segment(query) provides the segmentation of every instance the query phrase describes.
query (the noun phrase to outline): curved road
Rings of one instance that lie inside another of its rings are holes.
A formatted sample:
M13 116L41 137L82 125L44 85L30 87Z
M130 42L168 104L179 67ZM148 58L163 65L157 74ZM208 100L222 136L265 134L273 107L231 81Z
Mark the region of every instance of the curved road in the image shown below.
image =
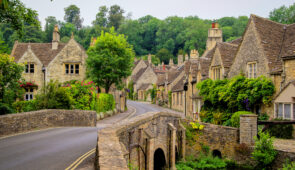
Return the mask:
M37 131L4 138L0 138L0 170L18 169L27 170L38 170L42 169L53 170L65 169L70 165L78 158L90 150L96 147L97 135L97 130L113 124L121 120L124 114L122 113L97 122L97 127L75 127L55 128ZM127 104L137 110L134 113L128 116L127 119L149 112L164 111L172 111L158 106L134 101L128 101ZM94 157L93 153L92 157Z

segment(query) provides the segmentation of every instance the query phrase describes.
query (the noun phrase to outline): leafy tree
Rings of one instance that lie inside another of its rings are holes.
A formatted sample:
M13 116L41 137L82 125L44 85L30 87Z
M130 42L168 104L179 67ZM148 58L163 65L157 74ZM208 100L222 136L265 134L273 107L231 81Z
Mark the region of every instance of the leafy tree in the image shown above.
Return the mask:
M87 52L88 56L87 61L86 59L87 65L87 76L95 82L99 86L103 86L108 94L111 85L115 84L119 88L122 84L122 79L128 77L131 73L132 63L133 65L134 52L132 48L128 43L124 35L115 33L114 28L112 28L109 33L102 32L100 36L98 37L94 46L89 48Z
M160 59L160 61L166 63L164 64L168 64L171 57L172 59L173 56L167 49L163 48L161 49L157 52L156 57Z
M58 22L57 19L53 16L49 16L44 20L46 21L45 28L45 41L50 42L52 41L52 35L54 28L55 25L59 23Z
M38 15L36 11L29 8L26 8L24 4L19 0L2 0L4 1L0 1L0 23L6 23L10 24L13 29L16 30L21 37L23 34L23 29L25 24L35 25L36 26L40 26L40 24L37 18Z
M80 8L79 8L75 5L71 5L67 7L63 10L65 10L65 14L64 19L66 22L71 23L78 29L82 28L82 24L83 20L84 19L80 18Z
M110 27L114 27L116 31L118 29L120 25L123 21L124 20L124 16L123 15L125 11L119 6L118 5L114 5L110 7L108 18L108 23L109 21L108 26Z
M22 71L23 71L23 66L14 62L14 58L6 54L0 54L0 102L3 102L4 96L7 91L17 89L16 87L18 87L18 80L20 80Z
M43 32L40 28L40 27L33 26L29 25L31 26L25 26L24 29L24 35L21 39L22 42L29 42L36 43L40 43L44 42L45 38L45 32Z
M59 32L60 32L60 36L61 38L65 37L69 37L67 38L71 37L72 33L74 33L74 35L77 31L77 30L74 24L70 23L61 23L61 26Z
M226 41L233 36L233 28L229 26L224 26L226 27L222 27L223 40Z
M295 3L289 6L290 7L282 6L270 12L269 17L271 20L285 24L290 24L295 23Z
M0 54L7 53L9 53L10 50L8 46L3 39L3 37L0 31Z
M106 6L101 6L99 7L99 11L96 15L96 19L93 21L93 25L98 25L103 27L107 27L108 21L107 17L108 9Z

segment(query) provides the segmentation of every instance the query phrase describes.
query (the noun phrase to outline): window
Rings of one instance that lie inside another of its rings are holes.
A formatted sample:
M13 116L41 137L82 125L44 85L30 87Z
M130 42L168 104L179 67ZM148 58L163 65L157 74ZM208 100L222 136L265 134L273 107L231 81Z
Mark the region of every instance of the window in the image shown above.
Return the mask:
M256 74L257 67L256 63L248 63L248 78L256 78L257 72Z
M183 96L181 92L180 94L180 105L182 105L183 101Z
M65 74L79 74L79 64L65 64Z
M293 103L276 103L275 106L275 112L276 112L275 114L277 118L287 119L291 119L294 120L295 118L295 103L291 104ZM294 114L291 114L292 113Z
M215 67L213 68L212 69L212 79L215 80L221 79L220 68L221 67Z
M176 105L180 104L179 103L179 93L177 93L177 101Z
M26 64L25 67L25 73L34 73L34 64Z
M25 98L26 101L33 100L33 89L26 89Z

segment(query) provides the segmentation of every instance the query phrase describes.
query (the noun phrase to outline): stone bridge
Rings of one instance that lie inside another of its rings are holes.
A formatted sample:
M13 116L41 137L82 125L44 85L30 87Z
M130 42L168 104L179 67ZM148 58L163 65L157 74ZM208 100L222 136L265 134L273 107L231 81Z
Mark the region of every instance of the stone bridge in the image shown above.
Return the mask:
M170 169L175 169L175 159L184 158L185 154L185 128L180 123L181 116L177 114L173 113L157 112L159 113L151 112L136 117L102 130L98 132L98 139L96 153L96 169L104 170L105 169L127 170L131 167L141 170L145 169L149 170L156 169L161 169L165 168Z

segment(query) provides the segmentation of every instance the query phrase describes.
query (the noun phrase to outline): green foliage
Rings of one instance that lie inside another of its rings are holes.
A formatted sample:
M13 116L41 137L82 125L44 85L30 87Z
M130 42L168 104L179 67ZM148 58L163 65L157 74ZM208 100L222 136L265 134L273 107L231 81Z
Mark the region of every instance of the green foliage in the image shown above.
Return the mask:
M268 133L264 133L260 131L258 132L259 138L255 137L255 143L254 150L252 153L252 158L257 161L257 168L264 168L269 167L276 157L277 153L274 148L273 143L274 138L269 135Z
M0 102L0 115L2 115L12 113L14 112L12 108L7 104L3 103Z
M269 104L275 91L275 88L271 80L266 78L262 76L254 79L248 79L241 75L239 75L227 80L228 79L214 81L210 79L205 80L197 84L197 88L201 91L199 94L203 97L204 103L204 108L211 108L214 110L219 110L229 112L235 112L241 110L249 110L253 109L255 105L260 104Z
M17 113L22 112L27 112L37 110L36 107L36 100L30 100L28 101L15 101L17 102L13 103L13 107Z
M24 4L19 0L4 0L3 2L7 2L6 3L2 3L2 1L0 3L0 23L6 23L10 25L14 30L16 30L20 37L24 34L23 29L25 24L37 26L38 26L39 28L40 24L37 18L38 18L38 15L36 11L31 9L32 8L26 8Z
M231 120L231 124L233 127L237 127L238 129L240 126L240 115L249 114L254 114L252 112L244 111L240 111L236 112L232 115Z
M115 101L113 97L113 95L104 93L100 93L97 101L96 111L99 113L100 112L106 112L114 109L115 107Z
M100 37L97 37L97 40L94 46L89 48L87 52L88 56L87 61L86 59L87 65L87 76L93 80L96 84L105 88L107 93L112 84L114 84L119 88L122 84L122 79L128 77L131 73L133 63L134 53L132 47L127 42L124 35L119 34L119 35L115 33L113 28L110 33L106 33L102 32Z
M71 5L69 6L64 9L65 13L64 20L69 23L73 24L78 29L80 29L82 26L83 19L80 18L80 8L79 8L75 5Z
M151 54L152 64L156 65L161 64L160 61L160 59L154 55L152 55ZM141 57L143 60L148 60L148 55L145 55Z
M73 104L74 100L71 95L69 91L64 87L60 87L62 86L56 81L50 81L41 91L36 97L35 99L36 101L36 107L38 110L41 109L72 109Z
M288 7L287 7L284 5L270 12L269 17L271 20L282 23L283 24L290 24L295 23L295 3L293 3L293 4Z
M280 170L294 170L295 168L295 162L290 162L289 160L285 160L287 161L283 164L283 168Z
M157 92L157 88L156 84L153 84L153 88L149 90L149 93L151 97L152 103L155 103L156 101Z
M287 139L291 139L293 138L292 134L294 129L292 124L277 124L273 125L270 125L268 129L267 128L267 132L268 132L270 136L278 138ZM276 120L282 121L282 119L273 119ZM286 121L288 121L287 119Z
M267 113L263 113L258 116L258 120L261 121L268 120L269 119L269 115L268 117Z
M156 53L156 57L160 59L160 61L166 63L164 64L168 64L171 57L172 58L173 56L167 49L163 48L161 49Z
M134 84L132 80L128 83L128 90L129 90L128 94L128 98L132 100L134 100Z
M179 170L192 170L196 169L211 170L216 169L220 170L223 169L225 170L227 165L224 160L221 159L217 157L214 157L210 155L206 156L202 155L196 159L190 159L185 162L180 162L176 164L176 168Z
M94 25L99 25L105 27L107 27L108 22L107 20L107 16L108 8L105 6L101 6L99 7L99 11L96 15L96 19L91 23Z
M15 92L19 89L18 80L20 80L22 71L23 71L23 66L14 62L14 58L6 54L0 54L0 102L4 102L5 98L4 97L7 92L12 92L17 93Z

